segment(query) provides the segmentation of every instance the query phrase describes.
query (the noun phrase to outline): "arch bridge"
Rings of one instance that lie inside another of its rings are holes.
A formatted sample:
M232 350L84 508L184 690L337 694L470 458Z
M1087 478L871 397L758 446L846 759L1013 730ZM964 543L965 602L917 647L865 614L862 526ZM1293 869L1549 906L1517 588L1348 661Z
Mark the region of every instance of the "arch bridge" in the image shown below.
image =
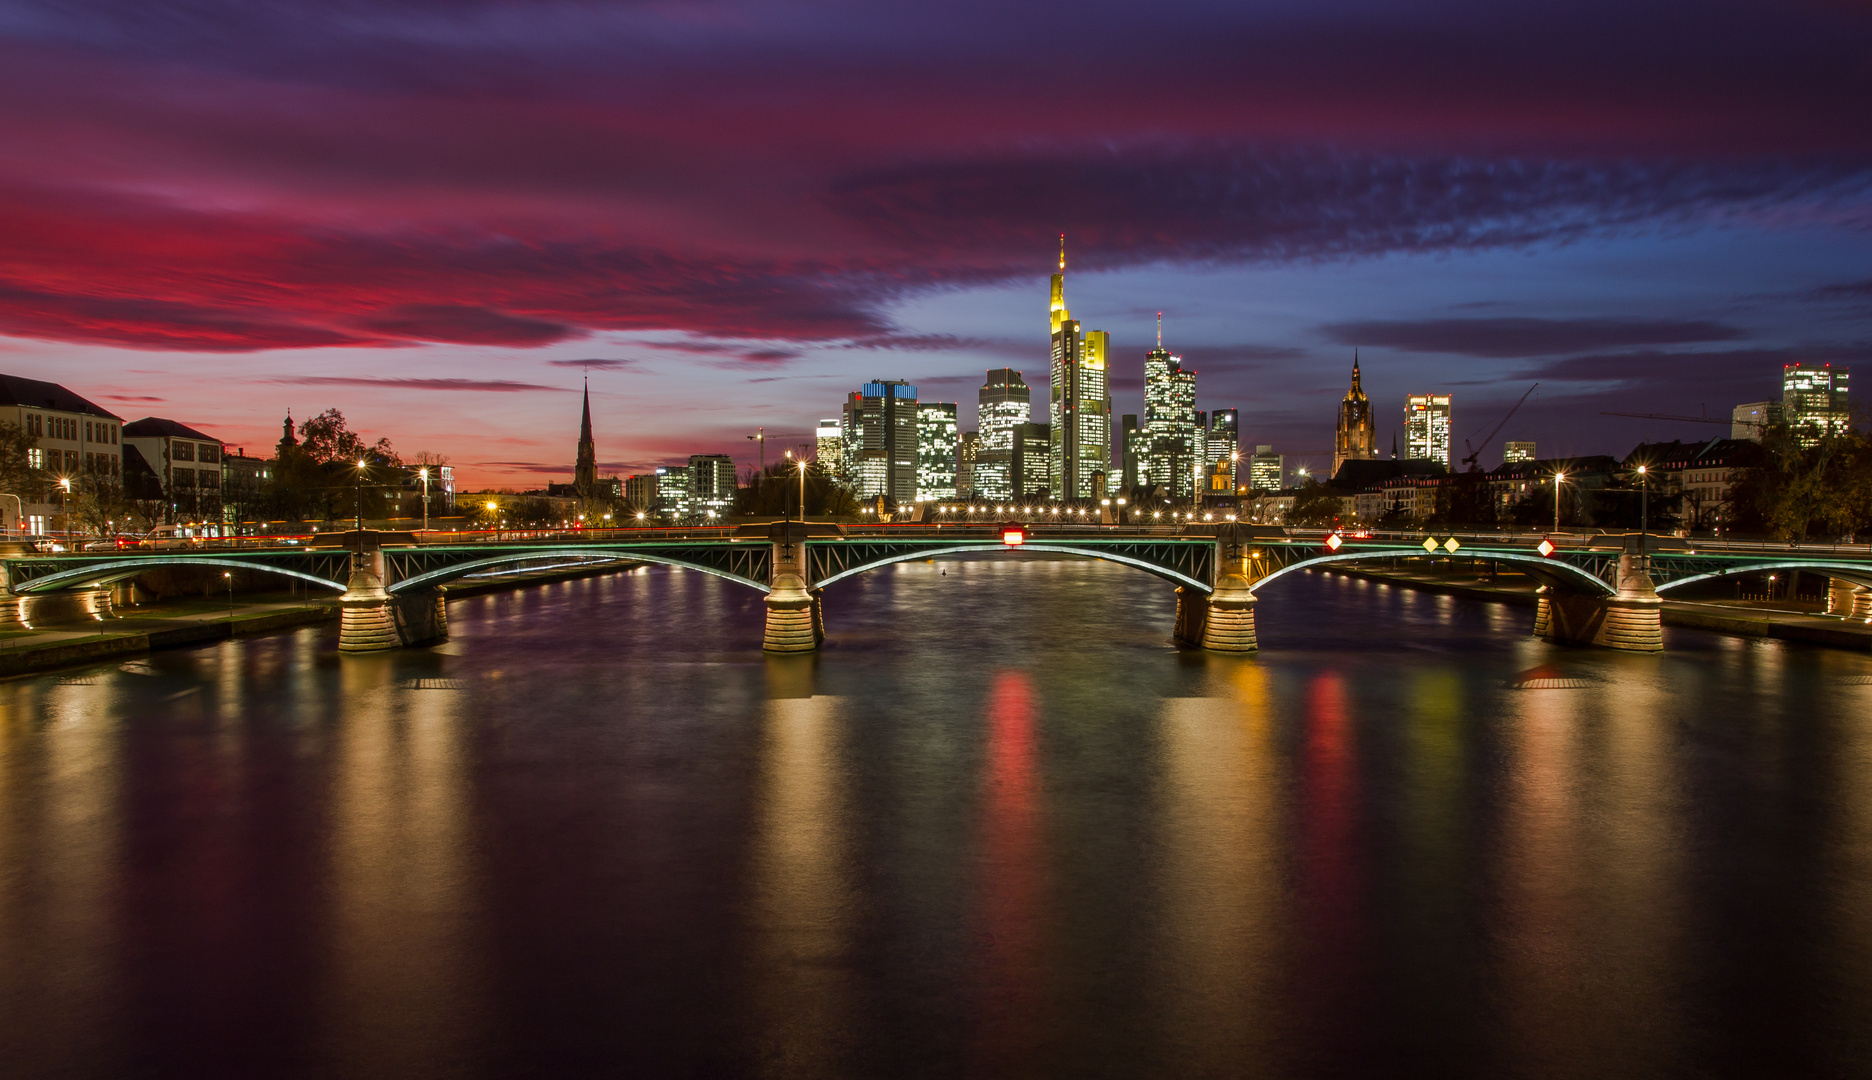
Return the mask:
M1334 534L1231 524L1176 527L911 525L848 526L774 523L730 528L565 533L470 543L418 543L406 536L348 533L343 547L200 547L172 550L13 556L0 560L15 619L36 599L109 586L161 566L239 570L273 575L339 593L342 650L363 651L444 639L448 633L442 589L463 578L561 566L654 563L709 573L765 593L765 648L778 652L812 651L825 639L822 590L839 580L895 563L969 553L1039 551L1101 559L1150 573L1177 588L1176 638L1187 645L1237 653L1256 649L1255 591L1287 574L1312 567L1465 557L1511 565L1541 583L1535 631L1543 637L1642 651L1661 649L1660 593L1710 579L1795 569L1831 578L1830 609L1846 617L1872 621L1872 553L1727 548L1647 550L1661 541L1632 535L1561 539L1561 547L1541 546L1542 538L1408 533Z

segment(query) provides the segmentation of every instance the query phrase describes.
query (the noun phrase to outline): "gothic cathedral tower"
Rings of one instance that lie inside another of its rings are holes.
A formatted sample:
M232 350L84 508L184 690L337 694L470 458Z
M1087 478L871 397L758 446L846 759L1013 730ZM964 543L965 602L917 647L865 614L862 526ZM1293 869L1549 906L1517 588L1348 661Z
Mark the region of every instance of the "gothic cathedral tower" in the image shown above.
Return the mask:
M1362 387L1356 350L1350 388L1341 403L1338 418L1334 452L1333 475L1337 476L1340 466L1347 460L1376 458L1376 436L1369 401Z
M591 498L597 490L597 477L594 444L589 403L589 386L587 381L585 388L580 436L578 443L574 482L574 488L580 498Z

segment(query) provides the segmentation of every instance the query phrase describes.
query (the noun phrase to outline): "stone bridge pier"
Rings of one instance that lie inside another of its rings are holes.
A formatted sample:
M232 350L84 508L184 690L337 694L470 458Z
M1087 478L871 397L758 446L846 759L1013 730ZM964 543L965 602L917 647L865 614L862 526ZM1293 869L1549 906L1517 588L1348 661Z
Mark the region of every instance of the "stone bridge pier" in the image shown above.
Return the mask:
M1258 651L1252 580L1266 573L1266 565L1255 558L1253 548L1238 526L1230 525L1219 528L1214 564L1216 577L1214 590L1206 594L1188 585L1178 587L1174 639L1185 646L1219 652L1242 653Z
M1872 589L1848 580L1835 577L1829 579L1826 613L1839 616L1849 621L1865 623L1872 622Z
M444 594L438 589L393 595L385 589L386 567L381 549L354 555L346 590L339 598L340 614L339 648L341 652L369 652L447 640L447 621Z
M765 598L766 611L763 651L775 653L815 652L824 641L825 631L820 591L812 588L806 543L807 526L788 522L777 524L772 533L770 589Z
M1568 589L1559 583L1550 581L1539 588L1535 635L1549 641L1585 644L1627 651L1660 652L1663 648L1661 626L1661 600L1656 591L1650 570L1650 559L1640 545L1643 537L1628 537L1626 550L1618 559L1616 592L1611 595L1590 595Z

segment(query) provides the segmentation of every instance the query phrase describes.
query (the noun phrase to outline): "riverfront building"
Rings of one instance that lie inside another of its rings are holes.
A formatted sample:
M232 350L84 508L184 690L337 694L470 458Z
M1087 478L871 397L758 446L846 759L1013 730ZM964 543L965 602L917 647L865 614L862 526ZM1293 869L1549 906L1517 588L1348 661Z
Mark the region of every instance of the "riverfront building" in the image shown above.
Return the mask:
M59 384L0 374L0 418L16 423L26 435L37 439L37 445L28 451L28 466L49 474L46 485L17 493L19 500L0 499L9 531L23 531L36 535L64 528L60 480L69 481L73 490L81 486L86 473L113 478L122 475L121 419Z
M123 483L126 495L133 499L164 502L166 518L192 521L208 519L220 520L223 515L222 480L222 446L219 440L179 422L163 418L149 417L122 426L121 432L124 467Z
M690 515L724 517L732 511L737 488L736 469L732 458L726 454L690 455L689 462Z

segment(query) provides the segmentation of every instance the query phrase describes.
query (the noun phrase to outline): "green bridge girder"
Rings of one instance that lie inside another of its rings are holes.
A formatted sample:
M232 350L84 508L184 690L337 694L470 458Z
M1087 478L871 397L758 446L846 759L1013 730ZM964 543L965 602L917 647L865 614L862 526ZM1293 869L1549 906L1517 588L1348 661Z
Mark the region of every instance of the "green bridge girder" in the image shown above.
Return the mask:
M1288 573L1312 567L1390 560L1469 559L1507 563L1555 587L1595 594L1613 594L1623 542L1595 547L1567 547L1544 558L1528 544L1502 544L1471 537L1453 553L1404 539L1352 538L1330 551L1318 537L1256 535L1165 535L1091 529L1072 533L1033 529L1018 549L1000 543L998 527L911 527L849 535L804 538L812 589L893 563L960 554L1018 550L1078 555L1132 566L1181 586L1211 592L1218 574L1238 566L1257 589ZM700 538L526 541L382 547L390 593L402 594L438 587L471 574L566 560L647 562L695 569L767 592L772 569L773 541L764 537L718 535ZM225 548L13 556L2 560L14 595L33 595L119 582L157 566L202 566L273 573L337 591L345 589L352 555L343 548ZM1872 556L1721 550L1657 550L1650 555L1651 574L1660 592L1708 579L1799 569L1872 587Z

